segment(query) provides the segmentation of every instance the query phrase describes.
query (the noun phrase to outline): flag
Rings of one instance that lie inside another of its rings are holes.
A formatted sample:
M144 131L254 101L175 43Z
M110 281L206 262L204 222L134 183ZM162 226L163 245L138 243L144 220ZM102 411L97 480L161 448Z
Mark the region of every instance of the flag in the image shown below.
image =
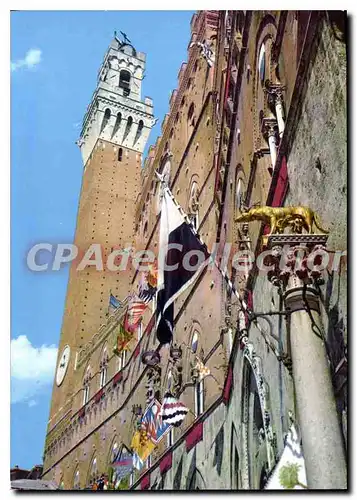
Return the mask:
M201 270L208 264L209 254L205 245L201 243L191 226L187 223L172 199L167 189L164 189L161 210L159 259L157 309L157 337L161 344L169 343L172 339L173 329L173 301L197 279ZM179 248L167 247L174 244L180 246Z
M151 440L148 436L145 430L141 429L135 432L132 439L131 446L134 453L134 466L138 467L140 461L145 462L152 452L156 447L156 446Z
M152 300L156 293L157 289L157 276L158 274L157 263L154 263L149 266L148 271L142 273L141 278L138 289L139 290L138 295L143 302L148 303Z
M133 334L130 332L126 331L123 325L119 325L118 330L117 340L117 344L114 351L115 354L119 354L124 350L126 349L128 344L131 340L133 338Z
M111 314L120 307L122 303L116 297L111 294L110 293L109 306L108 310L109 314Z
M144 466L144 461L140 459L140 457L134 451L133 456L133 465L136 469L140 471Z
M150 405L146 409L141 420L141 427L146 433L148 437L154 444L158 444L161 440L167 433L170 429L171 426L167 423L163 421L161 413L162 405L155 398Z
M162 403L161 414L163 422L177 427L180 426L189 411L187 407L177 399L168 391L165 395Z
M192 42L190 46L190 48L194 47L196 45L200 47L201 49L201 54L203 57L207 62L210 68L214 65L215 59L215 55L213 51L206 41L202 42L204 43L198 42Z
M133 456L125 446L123 445L119 450L117 454L112 463L113 473L112 482L115 483L127 476L131 472L133 468Z
M196 355L196 364L194 367L194 368L198 373L198 380L199 382L205 378L206 376L210 375L210 369L204 365L204 364Z
M134 333L138 326L147 307L147 304L134 294L129 297L128 309L125 315L124 322L124 328L127 332Z

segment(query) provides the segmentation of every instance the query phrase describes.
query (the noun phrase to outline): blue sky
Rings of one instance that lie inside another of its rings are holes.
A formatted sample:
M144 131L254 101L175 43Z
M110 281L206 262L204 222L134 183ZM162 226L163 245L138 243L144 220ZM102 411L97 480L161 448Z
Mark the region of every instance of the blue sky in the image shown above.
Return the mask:
M143 96L152 96L154 103L154 115L160 119L151 134L148 145L154 142L160 132L161 122L167 110L170 93L177 85L177 76L181 63L187 59L187 47L190 35L190 22L193 12L181 11L65 11L24 11L11 14L11 349L12 382L11 389L11 464L26 468L42 462L42 454L47 423L57 348L61 326L69 268L56 272L34 273L26 268L26 256L29 249L38 242L65 243L73 241L83 164L75 142L79 137L81 121L96 85L97 72L115 30L126 32L136 48L147 54L146 76L143 82Z

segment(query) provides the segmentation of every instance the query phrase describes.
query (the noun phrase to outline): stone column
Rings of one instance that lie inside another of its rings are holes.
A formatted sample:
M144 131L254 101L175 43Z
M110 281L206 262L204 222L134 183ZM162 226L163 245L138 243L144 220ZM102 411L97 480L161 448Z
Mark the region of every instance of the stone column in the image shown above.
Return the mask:
M284 115L283 102L282 97L282 93L281 91L276 93L275 100L275 108L278 126L279 133L279 137L281 138L283 134L285 128Z
M319 296L315 285L321 277L319 270L312 268L313 264L312 253L325 244L328 236L318 235L302 235L274 235L269 238L269 245L279 258L279 265L271 275L277 276L284 293L285 310L289 311L290 328L289 332L293 375L298 420L301 432L307 479L308 489L347 489L347 474L344 444L338 418L329 365L324 342L320 311ZM307 259L298 261L296 257L297 250L307 251ZM281 259L285 250L285 267ZM282 243L287 243L283 250Z
M272 168L274 169L276 161L277 153L277 146L276 141L275 132L272 128L271 130L270 128L268 136L268 140L271 158Z
M272 168L274 170L275 165L277 156L277 134L276 136L277 128L277 122L275 118L263 118L262 125L262 131L264 136L268 142L270 152Z
M271 107L271 108L275 108L275 112L277 121L279 134L279 138L281 139L285 128L284 116L283 97L283 92L286 88L280 84L273 84L269 82L264 90L268 96L268 101Z

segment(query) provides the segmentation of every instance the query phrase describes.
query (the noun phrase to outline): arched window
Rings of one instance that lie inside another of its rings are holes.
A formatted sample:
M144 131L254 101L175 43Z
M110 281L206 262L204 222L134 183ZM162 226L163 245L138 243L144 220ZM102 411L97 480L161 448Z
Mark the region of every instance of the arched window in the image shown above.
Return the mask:
M169 432L167 434L167 447L169 447L173 446L174 442L174 430L172 427Z
M130 116L129 115L127 122L126 128L124 134L123 139L124 141L130 132L133 122L133 118Z
M120 72L119 87L123 89L123 94L124 96L128 96L130 93L130 83L131 77L130 72L126 70L123 70Z
M195 125L194 106L194 105L192 102L191 104L188 111L187 118L187 133L188 139L192 133L193 129L193 128Z
M234 483L233 484L233 489L238 489L239 487L238 481L239 469L239 460L238 451L236 447L234 448L233 467L234 474L233 479Z
M104 113L104 115L102 123L100 132L102 132L105 128L107 125L109 121L111 116L111 112L109 108L107 108Z
M73 489L75 490L79 490L80 488L80 475L79 470L76 470L75 475L74 473L73 485Z
M191 347L192 352L195 353L197 352L198 344L198 332L196 331L195 330L192 338Z
M131 472L130 476L129 477L129 485L130 487L133 486L134 482L134 472Z
M208 488L207 487L203 479L202 474L197 470L199 469L195 468L192 473L192 475L187 487L188 490L205 490Z
M100 364L100 388L102 388L105 386L107 379L107 369L109 358L106 346L103 351L103 352Z
M118 441L114 441L111 448L110 457L110 464L113 464L118 457L119 447L119 446L117 442Z
M241 211L243 200L243 186L242 179L238 177L236 185L235 202L236 213L238 213Z
M259 54L258 65L259 76L262 83L263 83L265 79L266 59L266 52L265 45L266 44L262 43Z
M113 128L112 137L113 138L118 131L120 127L122 118L122 114L119 112L118 112L115 123Z
M91 373L90 366L88 366L86 371L85 374L83 382L83 400L82 404L85 405L89 401L90 395L90 389Z
M143 324L141 320L138 327L138 342L141 338L143 333Z
M143 128L144 128L144 124L143 120L140 120L138 124L137 132L136 134L135 141L134 140L135 144L139 139L142 134Z
M200 380L202 381L196 382L195 387L195 403L194 401L195 409L195 414L197 418L200 415L204 412L204 379Z
M123 149L121 148L119 148L118 153L118 161L120 162L122 161L123 153Z
M94 457L91 464L89 474L89 483L92 484L97 480L98 476L98 470L97 461L96 457Z
M238 454L239 444L238 437L236 432L234 424L232 422L231 439L231 489L236 490L240 489L241 483L240 477L239 462L239 452Z
M121 369L122 370L126 363L126 350L124 350L119 354L118 359L118 373Z
M169 391L170 392L172 388L172 370L170 369L167 376L167 391Z
M194 111L194 103L191 103L190 108L189 106L188 114L187 116L189 121L191 121L193 117Z
M243 401L243 424L242 428L244 453L243 457L246 463L241 470L248 470L248 477L245 477L244 489L262 489L266 481L269 467L268 460L267 445L263 413L257 385L256 376L249 362L245 360L243 375L243 388L244 392Z

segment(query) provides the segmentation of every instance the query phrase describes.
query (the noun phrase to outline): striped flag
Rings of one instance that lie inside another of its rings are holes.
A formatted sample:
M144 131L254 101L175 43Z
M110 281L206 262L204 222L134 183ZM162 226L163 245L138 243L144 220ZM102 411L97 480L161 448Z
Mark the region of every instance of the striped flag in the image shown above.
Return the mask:
M167 392L164 397L162 404L161 413L162 421L166 423L177 427L180 426L189 411L187 407L173 396L170 392Z
M138 327L144 313L148 305L144 302L137 296L134 294L129 297L129 302L127 311L125 315L124 322L124 328L127 332L134 333Z

